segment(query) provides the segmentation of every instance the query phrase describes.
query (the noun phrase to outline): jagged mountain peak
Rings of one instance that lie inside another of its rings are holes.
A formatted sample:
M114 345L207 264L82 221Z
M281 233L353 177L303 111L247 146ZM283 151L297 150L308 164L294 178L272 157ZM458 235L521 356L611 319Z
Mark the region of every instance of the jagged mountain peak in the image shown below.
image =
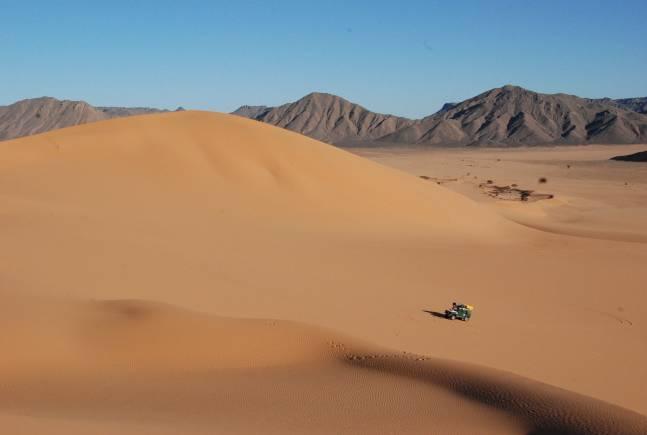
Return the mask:
M450 108L415 122L411 125L384 138L385 141L433 145L470 145L501 146L600 143L635 143L647 140L647 117L598 100L592 100L566 94L542 94L517 86L508 85L492 89L460 103Z
M292 130L326 142L337 143L375 140L392 133L413 122L408 119L400 117L372 112L362 106L338 96L329 93L319 92L312 92L294 102L261 110L252 110L241 107L233 113Z

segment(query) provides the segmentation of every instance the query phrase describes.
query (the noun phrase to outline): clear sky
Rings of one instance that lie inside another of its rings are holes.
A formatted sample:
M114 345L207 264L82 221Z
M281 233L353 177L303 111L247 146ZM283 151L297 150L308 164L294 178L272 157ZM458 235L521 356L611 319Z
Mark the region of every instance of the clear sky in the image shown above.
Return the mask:
M478 1L375 1L242 0L216 1L178 0L80 1L0 0L0 104L45 95L67 99L82 99L96 105L175 107L230 111L243 104L275 105L292 101L312 91L332 92L375 111L415 117L431 114L447 101L459 101L508 82L541 92L564 92L589 97L612 97L647 96L647 0Z

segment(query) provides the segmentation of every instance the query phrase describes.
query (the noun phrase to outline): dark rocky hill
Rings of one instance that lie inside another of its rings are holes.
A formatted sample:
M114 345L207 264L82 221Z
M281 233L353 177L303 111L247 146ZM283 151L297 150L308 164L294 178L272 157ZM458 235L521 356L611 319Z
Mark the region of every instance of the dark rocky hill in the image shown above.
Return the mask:
M596 143L621 144L647 142L647 116L620 108L613 104L564 94L540 94L513 85L494 89L462 102L447 110L420 120L381 139L393 143L404 143L453 146L462 145L497 146L579 144Z

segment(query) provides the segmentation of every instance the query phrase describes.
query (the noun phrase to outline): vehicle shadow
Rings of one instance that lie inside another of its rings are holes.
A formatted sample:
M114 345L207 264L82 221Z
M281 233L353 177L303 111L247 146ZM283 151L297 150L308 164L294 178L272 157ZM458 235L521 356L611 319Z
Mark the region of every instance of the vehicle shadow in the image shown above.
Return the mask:
M445 314L443 313L431 310L422 310L422 311L431 315L435 317L441 318L445 318Z

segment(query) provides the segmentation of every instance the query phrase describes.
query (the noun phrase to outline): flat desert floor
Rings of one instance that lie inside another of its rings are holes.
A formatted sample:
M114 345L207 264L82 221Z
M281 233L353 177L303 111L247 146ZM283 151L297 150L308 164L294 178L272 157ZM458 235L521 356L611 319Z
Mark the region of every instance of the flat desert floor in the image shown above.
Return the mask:
M547 231L602 239L647 242L647 165L634 162L608 161L612 157L647 150L647 145L588 145L590 146L546 147L507 149L488 148L484 149L359 148L350 150L359 155L418 176L426 177L476 201L490 205L499 213L519 223ZM498 197L488 194L494 186L530 190L534 193L555 195L553 199L546 201L529 197L527 202L520 202L518 197L501 193Z
M105 121L0 143L0 428L12 434L341 433L643 434L647 432L647 230L644 223L647 188L644 167L605 159L637 147L500 151L342 150L281 129L229 115L189 111ZM448 321L438 316L454 300L476 306L470 322ZM553 194L551 200L532 193Z

